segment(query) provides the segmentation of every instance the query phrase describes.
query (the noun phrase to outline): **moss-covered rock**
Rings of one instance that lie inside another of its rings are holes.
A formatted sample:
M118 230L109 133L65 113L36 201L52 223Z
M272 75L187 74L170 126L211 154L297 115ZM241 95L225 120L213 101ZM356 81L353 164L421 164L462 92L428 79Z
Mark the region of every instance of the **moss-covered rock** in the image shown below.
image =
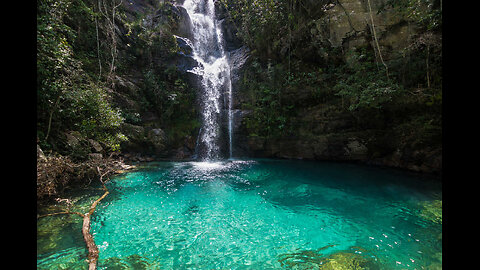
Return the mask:
M374 263L374 261L359 254L355 253L338 252L331 255L327 257L324 263L323 262L319 269L326 270L378 270L380 269L378 265Z
M431 201L423 202L421 203L421 207L420 216L421 216L426 219L439 224L442 224L442 200L435 200Z
M291 269L314 269L337 270L378 270L380 269L374 258L368 256L366 250L360 247L352 247L351 250L345 251L339 251L326 255L323 254L324 250L334 246L332 245L327 245L327 246L314 250L305 250L293 253L281 255L279 261L282 267L285 266ZM354 252L361 250L363 252Z

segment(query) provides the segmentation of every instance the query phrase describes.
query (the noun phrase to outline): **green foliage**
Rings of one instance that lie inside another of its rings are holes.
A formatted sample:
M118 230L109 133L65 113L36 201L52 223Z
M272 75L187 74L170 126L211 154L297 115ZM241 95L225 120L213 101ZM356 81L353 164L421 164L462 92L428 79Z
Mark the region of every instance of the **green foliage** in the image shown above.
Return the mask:
M179 50L175 37L173 35L173 30L177 25L177 14L171 10L175 7L169 2L159 3L159 9L136 14L137 19L129 21L124 19L122 21L127 33L124 36L128 43L125 49L125 66L123 70L127 73L132 65L151 65L156 59L160 59L166 61L174 57Z
M313 35L317 38L316 43L321 43L327 39L320 41L318 30L317 19L321 17L325 12L327 5L336 1L328 0L319 0L315 1L297 0L220 0L221 4L225 7L229 16L227 19L232 21L236 25L237 35L242 41L252 49L252 53L265 61L269 59L276 60L293 56L305 60L313 60L302 53L305 48L311 46L321 48L312 42Z
M124 119L121 115L121 111L117 108L113 108L108 100L108 96L103 88L100 88L93 84L81 91L70 92L67 96L72 107L72 109L67 113L70 113L77 129L85 136L95 139L103 143L113 151L119 150L119 143L126 139L122 134L118 132L120 126Z
M243 86L250 94L251 99L250 103L245 105L244 109L253 111L246 120L247 127L252 135L270 137L275 137L289 132L290 128L290 118L292 114L293 105L288 103L283 100L284 85L288 80L288 76L282 64L274 65L269 64L265 68L258 61L253 61L247 69L244 75Z
M428 30L432 30L441 28L442 24L442 19L441 0L388 0L380 7L379 12L385 11L384 10L389 7L395 9L398 14L404 18L415 22L426 27Z
M351 111L364 108L369 108L380 109L385 104L391 101L403 88L393 80L386 77L384 71L379 69L374 63L371 55L364 50L361 53L351 52L349 56L346 65L340 67L339 78L334 88L338 92L337 94L348 101L349 105L348 109Z
M269 88L265 85L260 85L260 87L257 91L257 100L255 104L248 109L253 109L251 116L247 118L246 123L247 127L251 132L253 134L261 136L271 137L280 135L286 129L289 110L290 108L282 107L279 101L280 88Z
M42 0L37 3L37 109L38 113L37 124L37 134L42 146L51 147L57 151L61 151L61 139L66 131L78 131L87 138L91 138L103 143L112 150L118 150L120 141L124 140L124 136L118 132L119 126L123 121L120 110L112 106L107 90L102 84L91 77L91 73L85 71L83 64L86 55L92 56L80 48L90 49L91 46L80 46L79 43L92 43L91 36L88 31L72 31L75 26L88 26L91 30L93 21L91 17L82 18L79 14L93 15L92 11L87 7L83 1L60 1ZM77 58L78 54L84 57ZM48 143L46 140L48 134Z
M441 117L434 114L428 114L424 113L424 114L416 116L412 116L408 119L394 128L395 133L400 135L399 136L405 142L409 145L416 148L420 148L432 145L440 145L442 138Z
M179 75L179 72L173 67L162 70L157 70L149 69L144 74L143 86L142 88L147 100L147 109L155 111L160 117L161 125L173 127L166 132L179 135L192 134L193 130L197 128L199 124L194 120L196 119L195 100L195 93ZM180 130L175 130L174 126ZM184 123L190 123L185 126Z
M289 7L289 1L259 0L261 1L243 0L239 1L225 0L221 0L222 4L226 6L232 18L240 27L239 32L236 34L251 48L257 52L261 52L260 56L265 54L269 57L274 57L269 52L279 52L281 47L285 45L285 35L288 31L289 21L293 21L292 14L288 15L287 11Z

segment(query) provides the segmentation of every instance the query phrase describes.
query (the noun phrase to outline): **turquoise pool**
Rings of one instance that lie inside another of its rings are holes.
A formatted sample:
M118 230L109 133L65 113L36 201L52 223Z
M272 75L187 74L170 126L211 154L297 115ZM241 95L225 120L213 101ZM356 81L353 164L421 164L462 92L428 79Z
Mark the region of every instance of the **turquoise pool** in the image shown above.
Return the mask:
M255 160L231 160L220 162L152 162L137 170L117 176L107 184L110 194L99 204L93 217L91 231L100 250L98 269L442 269L442 194L440 181L421 177L394 170L343 163L259 159ZM81 233L81 218L74 216L53 216L40 219L38 225L37 264L39 269L87 269L86 250ZM88 204L99 192L77 194L76 204Z

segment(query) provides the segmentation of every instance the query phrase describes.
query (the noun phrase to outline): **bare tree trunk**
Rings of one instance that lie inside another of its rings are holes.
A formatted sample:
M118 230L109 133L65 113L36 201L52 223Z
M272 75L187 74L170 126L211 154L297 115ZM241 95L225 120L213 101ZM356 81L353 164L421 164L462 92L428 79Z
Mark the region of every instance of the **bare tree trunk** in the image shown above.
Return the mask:
M37 218L62 214L75 214L83 217L82 233L85 242L88 249L88 254L89 270L96 270L99 255L99 251L94 241L92 234L90 233L91 217L95 210L98 203L106 197L109 193L109 192L104 183L102 179L109 172L108 170L102 175L98 166L97 167L97 171L100 176L100 181L102 184L105 193L93 203L90 207L88 212L84 214L78 212L74 212L68 211L60 212L38 216Z
M48 139L51 128L51 124L53 116L53 114L57 107L61 96L61 93L57 98L57 99L50 113L48 124L47 132L45 137L45 141L47 141L47 139Z
M95 270L96 268L99 255L99 251L94 241L93 237L90 233L91 215L93 214L98 203L108 195L109 193L107 190L103 195L93 203L91 207L89 212L84 214L82 230L83 237L88 249L89 270ZM106 190L105 186L104 187Z

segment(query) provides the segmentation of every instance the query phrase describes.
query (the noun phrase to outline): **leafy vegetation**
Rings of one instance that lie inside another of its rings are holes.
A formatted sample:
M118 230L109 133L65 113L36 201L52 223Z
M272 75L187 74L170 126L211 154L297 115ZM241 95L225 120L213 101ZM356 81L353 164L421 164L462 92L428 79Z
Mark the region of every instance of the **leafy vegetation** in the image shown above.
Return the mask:
M178 25L178 13L172 2L127 4L119 0L39 0L37 4L37 134L38 151L47 157L37 159L37 194L40 199L50 199L61 194L63 190L76 183L90 183L96 172L96 166L112 167L111 154L119 154L133 139L156 140L151 144L164 145L173 148L180 146L198 130L194 90L175 66L175 57L180 50L172 33ZM165 130L165 137L161 131L151 132L152 128ZM141 142L139 147L152 148L148 144ZM140 134L128 134L139 130L146 132ZM158 134L154 139L151 134Z
M411 20L425 27L429 30L433 30L441 28L442 24L442 13L441 0L388 0L379 8L379 12L383 11L387 8L394 8L398 15Z
M373 13L399 17L398 24L382 31L384 36L406 26L417 29L413 34L409 34L405 47L393 49L383 43L382 53L374 42L373 27L369 25L361 29L349 22L351 29L341 46L332 46L327 16L331 9L346 10L339 1L273 0L221 0L215 4L226 12L226 20L234 27L239 41L250 48L250 58L243 68L239 87L242 109L250 111L245 120L248 135L269 138L297 136L315 137L314 128L305 129L299 121L305 111L313 111L317 108L328 106L334 113L352 115L352 129L385 129L395 143L415 147L426 147L441 144L442 72L442 20L441 3L437 0L389 0L374 8ZM129 135L124 127L126 122L135 131L161 128L165 132L166 144L172 148L181 147L187 138L194 141L199 128L195 91L185 74L177 66L177 57L182 51L173 35L180 25L180 11L171 1L125 4L120 1L92 0L42 0L37 2L37 142L46 153L65 155L76 162L88 159L92 151L92 144L100 143L103 154L120 151L128 141ZM346 44L350 39L359 41L363 45L353 46ZM382 65L388 66L388 75Z
M237 1L221 0L238 30L237 36L252 49L250 62L245 69L244 80L240 88L249 99L243 106L252 112L246 120L247 127L251 136L276 137L295 135L298 130L297 120L301 111L306 107L318 106L318 104L334 104L339 111L349 112L356 120L356 127L375 126L390 129L395 125L394 131L400 133L394 136L419 142L433 139L430 144L439 144L441 136L441 120L442 86L441 7L439 1L433 0L412 1L408 0L396 1L387 1L372 12L376 14L389 12L400 18L397 27L409 24L418 25L421 30L410 36L407 46L399 50L389 50L384 62L389 69L386 75L375 42L347 49L334 47L329 40L328 25L324 16L332 7L339 6L339 10L346 10L338 1L319 1L315 3L301 0L277 1ZM350 35L357 38L362 35L365 40L374 40L370 26L365 30L354 28L349 20L352 31ZM372 124L379 119L388 120L380 125Z
M338 81L334 88L336 95L341 96L348 104L348 110L353 111L364 108L369 108L380 109L384 105L400 94L403 89L396 81L386 77L384 73L379 70L378 66L374 63L372 54L363 49L361 53L351 52L345 65L341 66L337 69Z
M179 49L172 32L178 25L178 14L173 11L175 7L169 2L155 4L152 10L138 13L135 9L126 9L121 1L85 0L76 1L68 0L55 1L43 0L37 3L37 109L38 113L37 126L38 143L44 150L72 156L79 160L85 159L90 151L90 146L86 144L73 150L68 144L66 133L77 132L85 139L92 139L102 144L104 149L110 151L119 151L123 142L129 139L122 132L122 123L126 122L137 125L142 125L142 114L153 112L160 120L155 126L165 128L170 139L183 140L175 135L187 136L191 134L198 126L195 121L196 113L194 104L195 94L179 71L175 68L174 59ZM131 77L135 82L135 86L141 89L141 93L129 90ZM190 123L189 127L183 123Z
M99 141L112 150L118 150L119 144L124 138L118 129L123 120L120 110L113 105L107 93L109 89L104 82L99 81L83 68L83 55L78 56L79 43L83 43L89 49L84 41L88 38L83 36L83 32L73 31L74 25L67 25L72 16L81 14L89 18L95 13L87 7L83 1L57 1L43 0L38 2L37 19L38 23L37 32L37 109L38 113L37 126L37 136L41 146L46 150L65 151L64 147L60 144L65 131L78 131L85 136Z

